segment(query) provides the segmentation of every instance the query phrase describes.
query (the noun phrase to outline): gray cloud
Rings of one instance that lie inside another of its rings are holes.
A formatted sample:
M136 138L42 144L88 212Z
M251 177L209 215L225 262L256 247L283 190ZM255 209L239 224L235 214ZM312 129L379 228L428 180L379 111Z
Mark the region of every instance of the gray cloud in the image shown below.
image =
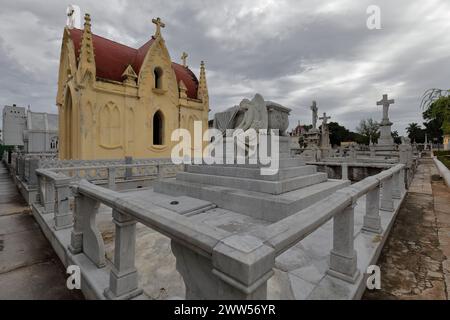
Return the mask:
M409 122L421 122L420 95L429 87L448 88L450 48L449 19L450 4L444 0L431 0L426 2L349 0L315 1L311 0L261 1L219 1L193 0L181 2L170 1L116 0L107 2L77 1L83 12L90 12L92 19L92 28L95 33L132 46L141 46L153 33L152 17L160 16L167 24L163 32L173 60L177 61L183 50L189 53L188 63L196 73L201 60L206 60L212 113L225 109L258 92L268 99L282 103L292 109L291 124L310 122L309 107L311 100L317 100L320 112L327 112L332 118L351 129L355 128L361 119L371 117L380 118L381 110L375 104L385 92L397 100L390 112L396 130L402 133ZM60 43L64 26L66 3L59 1L16 1L3 4L0 14L0 105L10 104L31 105L33 110L56 111L55 100ZM371 4L380 5L382 30L368 30L366 26L366 9Z

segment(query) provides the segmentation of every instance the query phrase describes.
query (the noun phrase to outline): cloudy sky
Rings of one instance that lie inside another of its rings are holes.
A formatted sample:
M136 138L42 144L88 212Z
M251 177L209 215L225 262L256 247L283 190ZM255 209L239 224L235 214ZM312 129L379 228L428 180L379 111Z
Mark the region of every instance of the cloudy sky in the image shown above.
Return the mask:
M163 32L173 61L178 61L183 50L189 53L188 65L197 73L201 59L206 62L212 114L239 103L243 97L251 98L258 91L265 99L278 102L292 109L290 121L292 126L299 120L303 123L310 123L309 105L316 99L320 112L326 112L335 120L353 130L362 118L381 118L381 109L375 104L384 92L397 101L390 110L390 118L395 123L394 128L402 134L406 125L412 121L421 123L420 96L428 88L450 88L450 2L446 0L413 1L409 0L386 1L344 0L325 1L309 0L237 0L217 1L211 0L161 1L141 0L83 1L72 2L79 5L83 15L87 12L91 14L93 32L133 47L140 47L154 32L153 17L160 16L167 25ZM7 104L30 105L33 111L56 112L55 97L60 49L68 2L60 0L0 0L0 106ZM366 13L368 5L377 5L381 10L381 30L369 30L365 24L370 15Z

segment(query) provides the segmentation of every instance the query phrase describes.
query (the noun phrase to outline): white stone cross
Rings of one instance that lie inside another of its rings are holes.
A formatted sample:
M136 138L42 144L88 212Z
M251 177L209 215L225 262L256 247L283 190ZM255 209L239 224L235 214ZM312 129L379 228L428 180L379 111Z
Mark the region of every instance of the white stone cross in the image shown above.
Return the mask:
M393 99L389 99L388 101L388 96L387 94L383 94L383 96L382 100L376 102L377 105L382 105L383 107L383 120L389 120L388 116L388 112L390 104L394 104L395 100Z
M323 114L323 117L318 118L321 120L323 120L322 122L322 126L326 126L327 124L327 120L332 118L329 116L327 118L326 113L325 111Z
M188 54L185 52L183 52L181 58L182 62L184 67L187 67L186 62L186 58L187 60Z
M160 36L161 31L162 30L160 29L165 27L165 25L159 17L155 18L157 19L152 19L152 24L153 22L156 26L156 28L155 37Z

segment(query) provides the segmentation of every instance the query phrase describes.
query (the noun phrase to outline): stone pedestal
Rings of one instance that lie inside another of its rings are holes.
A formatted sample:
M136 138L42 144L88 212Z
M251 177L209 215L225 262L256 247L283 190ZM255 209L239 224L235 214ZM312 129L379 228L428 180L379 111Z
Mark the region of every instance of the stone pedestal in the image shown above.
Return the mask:
M380 137L378 140L378 146L393 146L394 142L394 141L391 135L391 130L392 122L388 121L383 121L380 126Z

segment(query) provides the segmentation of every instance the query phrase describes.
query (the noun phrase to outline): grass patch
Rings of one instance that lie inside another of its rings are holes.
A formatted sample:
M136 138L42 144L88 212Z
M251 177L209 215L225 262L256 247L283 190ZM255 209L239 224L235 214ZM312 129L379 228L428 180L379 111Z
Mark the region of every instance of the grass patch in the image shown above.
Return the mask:
M438 160L440 160L449 170L450 168L450 150L446 150L448 151L434 151L434 155L437 156Z

